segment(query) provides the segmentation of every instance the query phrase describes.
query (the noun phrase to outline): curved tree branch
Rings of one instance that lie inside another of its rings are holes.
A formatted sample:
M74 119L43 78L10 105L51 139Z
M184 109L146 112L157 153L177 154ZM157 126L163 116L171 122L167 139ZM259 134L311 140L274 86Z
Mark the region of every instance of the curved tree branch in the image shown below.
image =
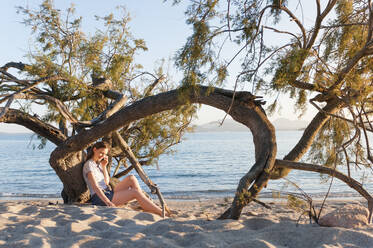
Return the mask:
M282 31L271 27L265 26L263 26L263 28L271 30L275 32L280 33L287 34L293 36L298 42L299 47L302 47L302 44L300 39L294 34L290 32L286 31Z
M150 115L178 107L185 104L199 103L206 104L227 111L230 105L234 92L214 87L195 86L195 87L186 88L186 87L144 98L130 105L123 108L107 119L88 130L83 130L79 133L65 141L63 145L58 146L52 153L50 159L51 166L56 170L63 168L70 169L65 166L68 164L65 160L70 158L72 154L76 154L98 139L132 122ZM255 99L257 98L248 92L236 92L234 104L230 112L231 116L237 121L249 127L253 134L253 139L255 147L255 154L256 162L250 170L240 181L235 198L225 218L229 218L238 219L244 206L255 198L256 194L264 187L269 179L269 175L275 161L276 151L276 146L274 128L269 121L260 105L262 102ZM71 169L78 166L75 164L71 164ZM67 177L63 180L69 180Z
M331 87L329 87L328 91L332 91L335 89L342 83L346 76L360 60L362 58L368 55L369 55L370 49L369 51L369 47L365 46L357 52L347 63L345 67L340 71L336 80Z
M289 16L298 26L302 33L303 39L303 46L302 46L304 49L307 44L306 41L307 40L306 31L304 27L298 19L288 8L284 6L280 6L281 11L282 10L289 15Z
M0 117L0 122L8 123L12 123L16 124L21 125L31 130L37 134L46 138L51 142L57 145L62 145L65 140L66 140L66 136L58 129L52 126L41 121L36 117L20 111L15 109L9 109L1 119ZM4 108L0 107L0 111Z
M23 71L27 65L28 64L25 64L21 62L9 62L7 63L3 66L0 68L3 69L6 71L10 68L15 68L21 71Z
M165 77L163 75L158 78L155 78L154 82L148 86L145 90L145 94L144 95L145 97L150 95L153 90L157 85L163 81L164 81Z

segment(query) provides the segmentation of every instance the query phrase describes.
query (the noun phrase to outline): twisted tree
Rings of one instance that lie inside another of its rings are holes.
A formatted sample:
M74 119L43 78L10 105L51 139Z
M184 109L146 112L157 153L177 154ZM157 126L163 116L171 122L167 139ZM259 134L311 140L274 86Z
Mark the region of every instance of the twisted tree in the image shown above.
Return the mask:
M245 1L233 0L222 1L216 0L191 1L186 11L187 21L194 31L177 55L177 65L184 73L183 85L209 84L213 85L220 84L233 79L235 81L234 88L251 88L253 93L269 96L274 96L275 100L266 109L271 113L278 109L283 98L292 98L295 102L294 109L301 117L309 103L318 110L298 142L284 158L276 161L270 177L274 179L285 177L291 169L310 170L309 165L297 163L308 151L310 164L315 164L313 171L333 175L346 182L346 178L351 178L350 182L367 199L371 214L373 209L372 197L355 181L350 176L350 167L371 167L373 162L369 140L369 134L373 131L371 119L373 112L372 88L373 84L372 68L373 40L373 8L370 0L350 0L307 1L249 0ZM324 167L336 169L343 165L347 166L348 176L332 172ZM237 192L234 202L239 198L245 201L244 205L251 201L256 194L243 197ZM237 218L235 212L230 208L220 218ZM178 4L181 0L174 0L173 4ZM259 186L254 182L251 189ZM241 68L236 72L235 66Z
M221 217L238 219L243 208L254 199L270 178L275 179L286 176L291 169L314 171L334 176L346 182L366 198L371 212L373 208L372 196L348 175L336 172L337 166L346 165L349 172L351 166L371 166L373 162L368 133L373 131L370 119L373 113L372 99L373 9L370 1L342 1L330 0L323 5L317 0L312 3L315 7L313 25L305 25L302 20L302 5L311 1L262 1L258 0L238 1L201 0L191 1L186 13L188 22L193 28L193 32L177 55L176 65L184 74L181 84L171 84L163 74L161 69L152 74L141 71L141 66L135 64L133 57L136 52L146 49L144 41L132 38L127 29L128 15L119 20L110 15L101 19L107 29L90 36L85 35L80 28L81 18L73 18L73 9L69 9L64 16L52 6L51 1L44 1L39 10L20 9L26 16L25 23L34 29L37 47L31 54L29 63L9 63L0 68L1 113L0 122L20 124L55 144L56 148L50 156L50 164L64 184L63 195L65 202L85 201L88 197L87 190L81 175L81 166L84 159L84 149L99 138L107 139L112 145L111 155L117 166L129 163L140 172L139 166L155 162L159 154L169 151L170 147L179 141L195 112L196 104L205 104L221 109L251 130L255 147L255 163L240 181L232 205ZM281 160L276 160L276 141L275 132L262 107L264 101L250 92L236 90L247 85L251 86L254 94L276 95L276 100L267 107L269 112L275 111L283 95L296 99L295 107L301 115L309 101L318 111L293 149ZM229 80L230 65L240 63L241 69L235 76L235 90L228 90L216 87ZM47 113L41 117L33 115L29 104L41 104L48 107ZM296 29L281 29L283 17L290 18ZM282 39L274 45L266 36L273 31ZM309 150L310 163L298 163ZM10 68L16 68L21 74L10 73ZM115 171L115 177L125 174L128 169L124 172ZM13 108L15 99L21 107L17 109ZM151 82L146 81L146 77L153 78Z
M1 100L0 121L6 123L15 123L26 127L38 135L43 146L47 140L59 147L76 135L83 135L75 141L79 151L62 155L63 159L51 157L51 164L64 185L63 196L65 202L83 201L87 199L87 189L81 177L81 164L84 159L84 150L96 139L102 138L112 144L111 155L111 164L115 167L112 177L117 178L125 174L120 172L120 167L134 168L127 163L145 165L156 164L159 155L172 151L172 146L180 142L183 133L188 130L188 125L195 112L196 106L183 106L142 118L137 118L116 128L107 129L102 136L96 135L88 142L83 138L85 131L89 130L103 122L124 106L131 105L140 99L175 88L174 84L163 71L162 64L152 73L145 71L141 65L135 63L134 58L136 54L147 49L144 40L133 38L128 29L129 16L122 8L119 18L111 14L102 18L98 17L98 24L104 28L90 35L84 33L81 27L83 19L75 17L73 7L64 12L55 9L51 1L45 1L35 10L18 7L25 17L24 23L32 28L34 41L28 63L10 62L0 68L0 82ZM34 105L43 105L46 109L41 117L34 112ZM113 131L122 137L122 143L112 137ZM130 152L123 152L121 147L124 143L130 148ZM130 159L130 153L137 161Z

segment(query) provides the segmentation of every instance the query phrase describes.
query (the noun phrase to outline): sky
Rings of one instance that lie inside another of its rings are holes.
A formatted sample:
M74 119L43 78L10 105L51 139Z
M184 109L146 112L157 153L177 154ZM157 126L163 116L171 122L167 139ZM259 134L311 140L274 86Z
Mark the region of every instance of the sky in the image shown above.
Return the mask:
M185 5L172 6L172 0L165 3L161 0L105 0L107 1L92 0L88 1L55 0L54 2L56 7L62 10L67 9L73 2L76 9L76 16L83 16L83 31L93 33L96 29L98 24L94 20L95 15L102 16L115 11L116 7L120 5L125 6L132 19L130 23L130 29L134 37L144 39L149 50L141 54L136 58L137 62L143 65L145 69L152 71L160 60L173 58L177 50L182 47L191 31L190 27L185 22ZM22 24L23 17L21 14L17 14L15 6L29 7L35 9L43 0L2 0L2 6L0 9L0 21L2 24L2 35L0 37L0 67L9 61L19 62L17 61L28 62L24 56L29 51L31 43L30 30ZM198 119L193 123L198 125L223 119L225 115L223 111L207 106L203 106L198 113ZM282 110L269 118L272 120L279 118L285 118L293 120L298 118L292 107L286 107L294 104L289 100L284 100ZM0 123L0 132L29 132L28 130L17 125ZM311 111L309 111L301 118L304 120L310 120L315 113L310 106ZM229 81L224 87L229 89L233 89L233 84ZM230 68L234 70L239 68ZM176 78L180 75L174 75ZM271 100L264 97L265 100Z

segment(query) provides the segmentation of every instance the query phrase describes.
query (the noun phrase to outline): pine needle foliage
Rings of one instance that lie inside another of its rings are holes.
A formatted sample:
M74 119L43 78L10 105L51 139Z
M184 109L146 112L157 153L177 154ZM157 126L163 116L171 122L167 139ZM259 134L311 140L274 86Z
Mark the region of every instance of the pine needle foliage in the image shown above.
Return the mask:
M86 33L83 29L83 18L76 15L74 5L64 11L55 8L52 0L46 0L36 9L18 7L18 12L24 15L24 24L32 30L33 41L31 51L27 56L29 60L24 72L24 77L28 79L36 79L46 77L58 76L62 79L55 81L47 81L37 86L46 91L48 95L63 102L70 112L80 121L89 121L97 117L113 101L105 97L102 91L95 89L93 81L98 78L111 81L111 89L119 92L128 97L128 104L148 96L176 88L176 84L165 75L162 64L151 73L146 73L142 66L135 61L136 55L148 49L144 40L133 37L129 30L131 17L124 7L118 7L115 13L111 13L103 17L95 16L98 28L92 33ZM158 158L162 154L172 152L172 146L179 142L184 132L188 130L188 125L195 114L196 107L192 106L164 112L151 116L132 124L130 128L122 130L122 134L130 144L135 154L148 163L156 163ZM66 135L74 135L74 129L66 120L53 103L46 101L32 100L32 102L46 106L48 111L41 117L45 122L59 125L61 129L68 130ZM163 81L150 90L149 88L156 78L164 77Z
M184 72L184 85L194 85L198 83L213 85L218 85L232 81L244 88L252 89L256 93L276 98L266 109L271 113L276 112L281 106L282 97L294 99L294 112L301 117L307 109L311 100L317 106L319 111L333 99L343 103L339 109L322 128L311 149L309 160L330 166L335 163L342 165L371 166L373 162L371 146L368 141L369 137L362 130L372 133L373 97L372 89L373 75L373 66L372 11L370 1L363 0L313 1L253 0L241 1L237 0L221 1L202 0L187 2L186 21L192 28L193 32L177 55L177 67ZM230 70L230 66L235 63L241 67L239 71ZM173 1L175 5L182 1ZM218 73L223 69L223 73Z

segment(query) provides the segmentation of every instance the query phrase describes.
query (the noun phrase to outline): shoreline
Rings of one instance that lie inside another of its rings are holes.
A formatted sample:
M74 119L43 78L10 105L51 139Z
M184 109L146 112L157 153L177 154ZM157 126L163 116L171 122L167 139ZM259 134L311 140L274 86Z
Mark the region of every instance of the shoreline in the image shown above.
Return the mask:
M170 198L164 197L166 202L200 202L211 201L211 202L224 200L231 203L233 200L233 196L229 196L221 197L215 196L217 197L208 197L190 198L186 197L174 198ZM60 197L35 197L13 196L7 197L0 197L0 202L7 202L20 201L24 202L31 201L48 201L62 203L63 205L63 199ZM338 202L349 202L353 201L360 202L366 205L366 199L361 196L350 196L344 197L336 196L338 197L329 196L325 201ZM258 197L258 200L265 203L273 202L284 203L288 200L286 196L282 196L280 197ZM324 201L324 197L311 197L313 202L320 202ZM157 196L151 196L152 200L156 202L160 202L159 201ZM249 204L257 204L253 202Z
M167 193L163 193L164 199L170 201L197 201L212 200L230 198L228 199L233 199L235 193L234 191L224 194L213 194L209 193L203 194L193 194L193 191L189 194ZM5 194L0 192L0 201L7 200L25 200L62 199L59 194L35 194L27 193L23 194L17 193L9 193ZM290 192L290 194L279 192L265 192L261 192L258 197L259 200L264 201L278 200L287 199L288 195L303 196L299 193L295 192ZM331 192L327 198L331 200L355 200L366 199L357 193L357 192L352 191L348 192ZM313 200L319 201L324 199L326 192L320 192L318 193L308 193L307 195ZM150 194L148 195L154 200L158 200L158 196ZM276 195L280 193L279 197Z
M62 198L31 198L1 199L0 197L0 204L8 203L17 204L31 204L31 205L40 203L42 205L70 206L85 207L110 208L103 206L97 206L86 203L81 204L79 203L65 204ZM220 197L222 198L215 197L217 198L193 199L169 199L165 198L165 201L168 206L174 206L183 208L183 206L196 205L202 205L200 206L217 204L220 206L230 207L234 197ZM325 205L331 205L331 208L335 208L337 206L341 206L346 204L357 203L365 207L368 205L366 199L362 197L334 198L329 198L325 200ZM268 206L275 205L279 205L286 208L288 204L288 199L283 197L279 198L258 198L258 200ZM259 203L253 201L243 208L245 209L266 208ZM312 202L313 206L319 209L320 205L324 202L324 198L312 198ZM131 209L131 205L135 205L135 210L142 212L134 201L126 205L114 207L115 208ZM151 199L158 205L161 206L158 198ZM303 201L307 203L304 199Z
M236 247L297 248L302 247L306 248L365 247L373 247L373 225L368 225L353 229L337 227L321 227L316 224L309 224L309 220L305 215L298 221L301 214L287 206L285 202L265 201L272 209L267 209L254 202L245 207L239 220L216 220L230 205L230 199L220 199L196 201L165 200L175 213L173 217L164 219L156 215L136 210L136 206L114 207L103 207L88 205L71 205L63 204L61 199L57 198L32 200L6 200L0 201L0 247ZM324 214L347 203L367 205L364 201L328 200L324 210ZM319 206L320 202L315 201L315 205Z

